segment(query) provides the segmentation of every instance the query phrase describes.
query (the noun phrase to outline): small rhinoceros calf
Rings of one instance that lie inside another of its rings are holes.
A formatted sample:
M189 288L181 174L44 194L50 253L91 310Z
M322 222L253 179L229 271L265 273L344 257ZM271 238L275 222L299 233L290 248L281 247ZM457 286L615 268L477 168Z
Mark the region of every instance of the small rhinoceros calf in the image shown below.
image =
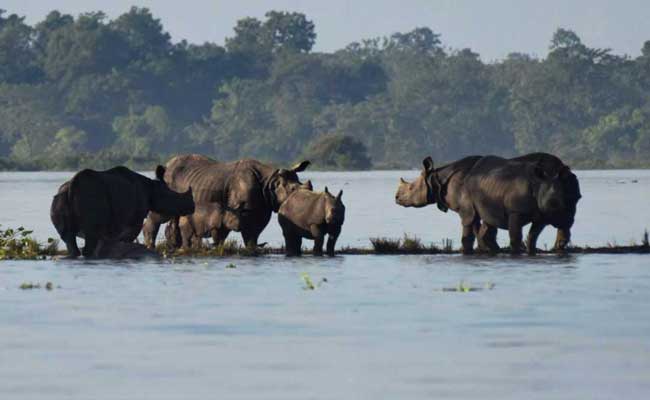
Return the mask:
M341 200L342 190L335 198L325 186L324 192L315 192L304 189L294 191L281 205L278 212L278 220L281 226L285 240L286 255L291 256L301 256L301 247L303 238L314 240L313 254L317 256L323 256L323 250L324 236L328 234L327 251L328 256L334 256L335 243L341 231L345 215L345 207Z
M213 238L215 245L222 242L230 231L237 231L240 229L239 218L236 213L228 209L224 211L223 207L218 203L207 203L209 204L197 205L194 213L189 215L180 217L178 224L183 248L187 249L191 246L196 247L200 247L202 243L202 238L210 236Z

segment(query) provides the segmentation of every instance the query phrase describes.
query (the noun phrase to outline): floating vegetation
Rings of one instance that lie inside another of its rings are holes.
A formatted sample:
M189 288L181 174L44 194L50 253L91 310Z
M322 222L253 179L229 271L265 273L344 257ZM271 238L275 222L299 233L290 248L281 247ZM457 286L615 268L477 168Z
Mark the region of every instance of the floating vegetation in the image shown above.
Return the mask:
M304 290L314 290L318 287L320 287L323 283L328 282L327 278L323 277L317 284L314 284L314 283L310 276L307 272L302 272L301 277L305 284L303 287Z
M58 240L49 237L46 245L42 245L30 235L34 232L23 227L2 229L0 225L0 260L28 260L43 259L49 256L53 256L58 254Z
M42 287L40 283L24 282L19 286L20 289L25 290L39 289ZM54 286L51 281L50 283L49 281L43 286L46 290L51 291L54 287Z
M307 290L314 290L316 287L313 282L311 278L308 273L304 272L301 275L302 278L305 284L305 287L303 287Z
M495 284L491 282L486 282L486 284L482 286L472 286L468 284L461 280L456 287L444 287L440 290L443 292L460 292L464 293L481 291L486 290L493 290Z
M228 269L233 269L237 268L235 264L234 263L230 263L226 265L225 268Z

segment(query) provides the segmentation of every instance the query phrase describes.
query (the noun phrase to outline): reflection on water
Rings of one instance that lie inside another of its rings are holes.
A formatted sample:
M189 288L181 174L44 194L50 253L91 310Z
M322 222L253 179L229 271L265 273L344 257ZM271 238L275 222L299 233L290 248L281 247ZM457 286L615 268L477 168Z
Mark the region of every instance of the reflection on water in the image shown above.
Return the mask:
M650 270L647 255L497 256L430 255L426 256L349 256L291 259L280 256L249 258L176 260L158 263L61 261L0 262L0 398L110 399L131 398L323 399L432 398L524 399L645 398L650 391L650 321L646 305L650 304ZM458 236L458 216L438 212L436 208L403 209L392 204L397 172L304 174L320 188L326 183L333 191L343 187L348 214L341 245L366 245L368 236L399 236L406 230L429 241ZM615 239L622 243L637 238L649 221L647 204L650 175L644 171L580 173L584 197L580 204L575 236L577 243L599 244ZM69 174L0 174L0 224L33 228L43 238L54 234L47 213L52 193ZM462 282L472 286L494 285L494 289L467 293L440 291ZM19 290L21 282L54 282L54 290ZM307 272L315 283L328 278L317 290L305 290L301 273ZM278 242L279 230L273 221L262 240ZM638 183L616 183L634 178ZM232 261L237 268L225 268Z

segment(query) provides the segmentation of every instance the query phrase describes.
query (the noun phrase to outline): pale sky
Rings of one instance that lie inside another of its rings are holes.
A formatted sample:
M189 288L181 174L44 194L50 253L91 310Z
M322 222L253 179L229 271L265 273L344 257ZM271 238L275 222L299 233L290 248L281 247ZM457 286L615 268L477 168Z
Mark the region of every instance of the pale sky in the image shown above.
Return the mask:
M37 22L53 9L72 14L100 10L104 11L112 18L126 11L133 5L150 8L176 42L184 38L193 43L211 41L223 45L225 37L232 36L232 29L238 19L248 16L261 17L270 9L303 12L315 23L317 34L315 51L334 51L360 39L388 35L397 31L404 32L420 26L426 26L441 34L443 43L454 48L470 48L479 53L485 61L503 58L510 52L522 52L545 57L553 31L559 27L575 30L586 45L593 47L610 48L617 54L639 55L643 42L650 39L650 0L473 0L264 0L177 0L60 0L56 1L34 0L2 0L0 8L25 16L30 24Z

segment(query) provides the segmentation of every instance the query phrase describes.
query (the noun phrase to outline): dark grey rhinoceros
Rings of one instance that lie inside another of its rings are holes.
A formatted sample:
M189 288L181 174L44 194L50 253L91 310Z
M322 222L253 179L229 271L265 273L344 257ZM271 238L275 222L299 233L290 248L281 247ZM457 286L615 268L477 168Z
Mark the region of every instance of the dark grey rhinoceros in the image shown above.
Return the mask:
M181 193L170 190L162 180L153 180L121 166L104 171L97 171L86 169L79 172L69 181L63 184L53 199L50 212L52 222L66 245L69 257L77 257L81 254L76 242L76 237L85 238L84 256L90 258L95 257L98 240L108 242L133 242L142 228L143 221L149 211L154 211L170 215L182 215L194 213L194 203L191 189ZM163 177L165 170L163 166L158 166L156 173L159 179Z
M429 157L424 160L424 168L420 176L412 183L401 180L396 196L397 203L403 206L420 207L437 202L440 209L446 211L448 207L460 214L463 228L462 241L463 253L472 253L474 240L478 235L480 248L497 252L496 234L498 226L507 229L509 224L504 222L502 217L497 223L496 216L499 212L503 215L517 214L518 223L513 225L513 251L520 251L521 227L530 222L535 222L527 240L529 252L534 253L536 239L545 225L550 224L558 228L556 246L562 249L568 242L580 193L577 177L557 157L544 153L535 153L509 160L492 156L471 156L437 169ZM488 221L484 220L481 211L486 214ZM520 225L517 237L515 225Z
M526 247L530 255L536 253L537 238L545 226L550 224L558 228L556 247L562 250L570 240L570 230L574 222L577 203L581 196L577 177L556 157L541 152L513 159L506 159L494 156L487 156L478 161L465 179L464 187L472 204L460 210L463 226L477 220L482 222L479 234L479 245L497 252L496 234L497 228L509 230L511 253L519 253L522 249L522 226L532 222L526 242Z
M298 256L302 254L301 247L303 238L314 240L313 254L320 257L323 253L324 236L328 236L326 249L329 256L334 256L335 245L345 218L345 207L342 201L342 191L335 197L329 193L326 186L324 192L318 193L306 188L297 190L290 194L280 207L278 214L278 221L281 227L285 241L286 254L290 256Z
M234 213L239 219L238 225L245 245L254 249L257 245L259 236L267 225L273 212L277 212L281 204L289 194L302 186L297 173L305 170L310 165L309 161L304 161L289 169L278 168L250 159L226 163L218 162L202 155L190 154L173 157L166 165L167 169L164 178L170 188L183 193L189 186L193 188L194 200L197 205L203 205L211 203L219 203L223 210ZM145 224L144 236L146 245L150 247L154 246L157 233L161 222L166 220L166 217L150 216ZM218 239L224 241L230 231L226 226L217 233ZM177 220L171 222L177 224Z

